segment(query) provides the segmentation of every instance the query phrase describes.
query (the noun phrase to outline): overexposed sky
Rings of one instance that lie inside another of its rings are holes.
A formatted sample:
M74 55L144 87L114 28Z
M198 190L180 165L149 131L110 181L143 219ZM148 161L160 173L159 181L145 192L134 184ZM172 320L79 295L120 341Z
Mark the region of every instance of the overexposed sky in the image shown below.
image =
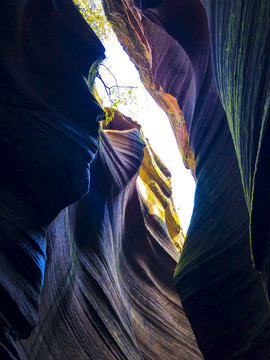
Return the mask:
M138 72L114 34L110 40L104 43L106 50L106 59L104 63L114 75L119 86L133 86L138 88L132 90L132 94L135 94L136 100L134 104L122 105L118 107L119 111L132 118L141 124L144 135L148 138L153 149L161 159L172 174L172 180L173 198L183 230L186 232L188 228L193 209L193 204L195 188L195 183L190 171L185 168L173 133L168 119L165 113L156 103L151 96L145 89L140 80ZM105 67L101 66L99 72L104 82L109 86L115 85L115 79ZM101 81L97 79L96 84L99 95L103 98L103 106L109 106L111 105Z

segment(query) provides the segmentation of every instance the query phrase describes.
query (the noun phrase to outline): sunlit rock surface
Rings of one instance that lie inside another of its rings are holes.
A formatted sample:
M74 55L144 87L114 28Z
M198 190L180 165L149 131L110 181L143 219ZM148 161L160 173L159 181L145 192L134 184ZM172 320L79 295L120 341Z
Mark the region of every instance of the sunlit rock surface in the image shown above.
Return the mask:
M184 312L173 283L173 273L185 238L171 198L170 173L155 154L140 131L140 125L116 112L113 121L99 130L98 119L104 118L104 113L89 90L87 83L93 88L93 82L99 63L104 57L104 49L71 1L54 0L48 1L6 1L1 6L0 63L1 80L0 91L0 142L2 171L0 184L0 360L83 360L187 359L202 359L195 338Z
M184 241L184 233L182 229L172 200L171 175L169 171L152 149L147 138L146 139L141 131L141 126L130 118L125 116L118 111L106 108L107 113L109 117L113 114L115 120L106 125L103 121L103 129L120 130L132 129L135 128L139 130L146 145L144 151L144 155L142 163L140 167L139 176L137 182L142 199L141 199L146 207L144 211L145 216L149 216L150 220L151 215L157 218L160 224L164 224L167 229L172 240L177 250L181 251Z
M184 70L178 67L179 60L175 51L175 47L177 47L177 42L171 37L164 37L164 31L159 28L143 17L140 11L136 8L131 0L123 1L103 0L104 11L124 49L136 66L140 74L142 82L158 104L167 114L171 125L174 132L179 149L182 155L185 166L192 171L193 176L195 176L195 162L193 152L189 145L185 121L176 99L181 84L175 81ZM164 69L168 69L165 75ZM162 53L158 50L162 48Z
M40 311L39 324L29 339L20 342L20 352L22 359L77 359L161 359L202 359L195 340L173 284L173 274L179 254L171 241L170 234L179 247L183 241L182 231L171 199L170 174L143 138L138 124L116 112L113 121L108 124L100 134L99 151L91 166L91 182L89 194L75 204L63 210L50 227L47 238L48 248L48 257Z
M269 341L270 325L267 298L269 259L268 242L269 164L269 1L225 1L173 0L129 1L106 1L108 12L122 42L141 72L143 80L153 96L167 111L187 166L194 170L194 157L196 162L197 192L191 225L185 241L171 198L170 175L141 133L139 125L119 113L99 133L97 120L103 113L86 85L90 67L90 88L105 50L70 0L3 1L0 14L0 74L0 146L1 150L0 211L0 358L4 360L171 359L183 360L202 359L193 332L205 359L269 360L270 356ZM182 304L176 292L172 279L181 248L182 252L175 273L175 282ZM251 257L249 223L251 218L252 255ZM255 270L251 261L265 276Z
M141 72L143 78L154 78L163 91L176 97L185 120L189 142L195 154L197 186L194 212L181 257L175 273L175 282L185 311L189 319L201 350L206 359L270 359L269 334L270 330L267 294L269 263L269 133L269 27L270 1L199 1L149 0L133 2L129 0L116 1L104 0L106 12L116 31L120 40ZM251 254L249 229L250 215L251 222L252 250ZM261 274L253 269L253 259L256 269L263 271L264 284ZM138 12L135 5L142 11L143 15Z

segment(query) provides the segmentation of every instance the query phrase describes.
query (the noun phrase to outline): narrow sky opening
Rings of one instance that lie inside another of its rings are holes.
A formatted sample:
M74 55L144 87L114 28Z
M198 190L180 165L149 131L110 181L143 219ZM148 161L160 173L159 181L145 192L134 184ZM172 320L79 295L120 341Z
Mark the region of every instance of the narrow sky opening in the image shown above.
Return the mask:
M187 231L192 213L194 203L195 182L190 171L185 168L173 132L166 114L156 103L151 96L146 90L140 79L139 73L120 44L116 36L112 35L109 40L103 42L106 49L106 60L102 63L106 66L101 66L99 72L104 82L110 87L118 84L120 93L126 87L131 87L131 93L127 103L123 102L118 105L118 109L124 114L132 118L141 124L144 135L148 138L153 149L161 159L172 174L172 180L173 198L180 221L182 227L185 232ZM103 100L103 105L110 107L111 103L106 93L104 86L101 81L97 78L96 85L99 95Z

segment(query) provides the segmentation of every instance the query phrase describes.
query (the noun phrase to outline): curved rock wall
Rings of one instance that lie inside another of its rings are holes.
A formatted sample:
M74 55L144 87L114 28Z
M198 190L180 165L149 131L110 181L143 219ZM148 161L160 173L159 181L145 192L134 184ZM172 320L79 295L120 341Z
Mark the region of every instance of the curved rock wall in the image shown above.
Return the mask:
M99 63L104 58L104 48L74 6L72 1L57 0L48 1L26 0L18 3L14 1L4 2L1 9L0 64L1 80L0 131L1 167L4 171L0 180L0 270L0 360L123 359L176 359L188 357L195 360L202 358L173 284L173 274L179 254L172 242L180 249L183 242L183 233L171 198L170 173L144 140L138 125L118 112L106 129L99 131L98 121L104 114L86 84L88 78L91 91Z
M104 48L74 6L72 0L26 0L19 2L10 0L3 3L1 8L0 65L1 80L0 91L0 142L2 175L0 179L0 359L66 360L83 359L202 359L189 323L204 357L215 360L240 359L255 360L269 359L269 307L267 302L268 266L268 215L262 205L269 200L268 182L269 56L269 1L202 1L149 0L134 2L143 11L144 17L130 0L106 1L107 8L120 39L131 37L124 45L131 53L150 92L167 111L187 165L194 170L193 150L196 163L197 190L191 225L185 242L171 198L170 175L141 134L139 125L120 114L99 133L97 120L104 114L86 85L90 67L90 89L100 61L104 58ZM255 265L265 276L254 270L250 253L249 228L250 215L253 254ZM175 273L175 283L182 302L178 298L172 279L179 254L176 249L183 249Z
M133 4L132 0L124 1L104 0L103 3L105 13L124 49L136 66L141 76L141 80L146 88L160 107L166 112L175 135L179 150L182 155L185 166L192 171L193 176L195 177L195 163L193 151L190 147L189 144L185 120L176 99L177 91L181 84L175 84L174 79L185 69L179 69L178 64L179 60L174 49L177 47L177 43L173 38L164 36L164 31L145 19L137 8ZM163 72L163 68L170 69L166 76ZM159 46L163 49L162 54L158 52Z
M62 209L73 202L79 200L89 189L89 165L97 152L98 138L98 126L97 117L104 113L97 104L85 83L84 76L88 76L89 68L98 64L104 56L104 48L90 28L85 23L71 1L31 1L25 0L20 2L14 1L4 1L1 5L0 22L1 26L0 47L1 58L0 63L0 136L1 166L2 172L0 182L0 321L0 359L18 359L14 340L28 337L38 320L38 310L41 289L43 284L46 258L46 242L45 238L47 227Z
M213 67L218 90L227 118L234 144L239 165L247 207L251 217L251 234L252 256L256 269L262 272L267 293L268 291L270 254L269 249L269 218L267 209L269 202L269 144L270 96L270 51L269 47L270 27L270 1L247 2L233 1L223 4L217 2L205 1L210 31L210 38L213 56Z
M48 258L40 312L39 324L29 340L20 341L20 352L22 359L66 359L129 359L198 359L202 358L173 284L173 273L179 256L171 240L169 233L173 234L176 242L180 244L180 225L171 200L170 174L142 137L139 125L116 111L114 118L101 133L99 152L91 166L91 184L89 194L63 211L50 227L47 239L48 247Z
M165 91L176 97L180 108L183 112L190 144L195 154L197 186L194 211L182 254L175 271L175 282L185 311L190 321L200 348L206 359L266 359L270 358L269 337L269 309L264 289L267 285L268 267L268 226L267 207L262 203L268 204L268 174L269 160L267 156L268 130L269 80L269 47L266 42L269 37L269 1L252 2L246 1L177 1L171 0L134 2L127 0L116 2L104 0L108 15L120 40L126 37L126 43L133 40L134 35L130 36L130 26L151 49L151 65L148 69ZM250 208L246 194L252 192L252 182L256 156L258 164L255 182L251 230L255 264L264 274L264 285L260 273L254 270L251 257L249 233ZM139 61L134 55L132 59L140 70ZM142 11L144 18L136 12L135 5ZM138 24L132 20L132 15L138 19ZM133 49L132 53L136 53L136 41ZM122 22L129 24L122 27ZM258 149L262 151L258 157Z

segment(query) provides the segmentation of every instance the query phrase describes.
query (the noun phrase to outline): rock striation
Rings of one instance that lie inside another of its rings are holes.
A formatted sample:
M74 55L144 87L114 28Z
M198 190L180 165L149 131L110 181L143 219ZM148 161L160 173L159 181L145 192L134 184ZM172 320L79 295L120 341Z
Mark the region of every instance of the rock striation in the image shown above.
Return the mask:
M270 1L260 1L256 3L242 3L238 1L225 4L214 4L210 1L204 1L208 18L213 58L213 69L218 91L224 108L231 133L238 161L245 198L250 217L250 227L252 258L255 268L262 272L267 295L268 295L270 253L269 248L269 218L267 209L269 202L269 187L268 183L269 173L269 131L270 109L270 51L269 47L270 25ZM222 47L218 37L224 43Z
M206 0L178 1L171 0L119 1L104 0L107 15L124 47L131 55L144 80L147 70L162 89L176 98L185 120L188 139L195 156L197 185L194 210L189 230L175 274L175 282L185 311L193 329L200 348L206 359L270 359L269 336L269 311L267 296L269 260L268 219L267 212L268 196L269 138L268 133L269 111L269 1L252 2L236 0L223 2ZM146 71L140 55L145 48L148 67ZM250 247L251 232L252 254Z
M171 199L170 174L145 141L137 123L115 111L113 120L100 132L99 151L91 165L91 180L90 191L83 199L62 211L50 227L47 237L48 257L40 310L39 324L28 340L21 341L19 346L22 359L58 360L75 359L180 359L202 359L193 334L184 313L178 296L173 284L173 274L179 254L171 241L171 236L179 247L183 239L179 222Z
M89 190L89 165L97 152L98 140L98 116L103 116L103 111L98 105L89 90L84 79L88 74L90 66L95 68L104 56L104 49L95 34L85 23L71 1L19 1L4 1L1 6L0 22L1 26L0 47L1 58L0 63L0 135L1 167L2 171L0 182L0 359L19 359L15 344L15 340L28 337L38 321L38 309L44 277L46 258L46 232L49 225L62 209L81 198Z
M186 165L196 174L197 184L194 210L189 231L185 239L171 199L170 174L144 137L138 124L117 111L109 124L103 121L100 131L98 120L104 119L104 113L92 94L94 78L104 55L104 47L83 19L71 0L8 0L4 0L0 15L0 75L0 142L2 175L0 179L0 358L4 360L113 360L162 359L269 360L270 311L268 302L269 252L268 226L269 176L269 1L151 0L138 1L124 0L104 0L105 9L123 45L136 65L147 88L160 105L167 111Z
M144 138L138 124L116 111L113 121L99 130L98 120L104 119L104 112L92 95L94 78L100 62L104 57L104 48L71 1L62 0L41 2L36 0L26 0L19 3L14 1L4 2L1 10L0 63L1 82L0 91L0 139L2 176L0 182L0 360L17 360L156 359L202 359L201 354L173 283L173 275L184 237L171 197L170 174Z
M174 49L177 44L176 40L170 37L163 38L164 31L153 24L143 17L141 13L133 4L132 0L126 1L103 0L103 4L105 13L125 51L136 66L140 74L141 80L146 88L160 107L164 110L167 115L176 138L176 140L186 168L191 169L193 175L195 178L195 163L193 151L189 145L186 125L183 114L177 102L176 97L179 86L171 78L177 78L178 73L182 73L184 69L178 67L179 60L175 55ZM163 73L164 68L170 69L168 75ZM157 50L163 48L162 54Z

